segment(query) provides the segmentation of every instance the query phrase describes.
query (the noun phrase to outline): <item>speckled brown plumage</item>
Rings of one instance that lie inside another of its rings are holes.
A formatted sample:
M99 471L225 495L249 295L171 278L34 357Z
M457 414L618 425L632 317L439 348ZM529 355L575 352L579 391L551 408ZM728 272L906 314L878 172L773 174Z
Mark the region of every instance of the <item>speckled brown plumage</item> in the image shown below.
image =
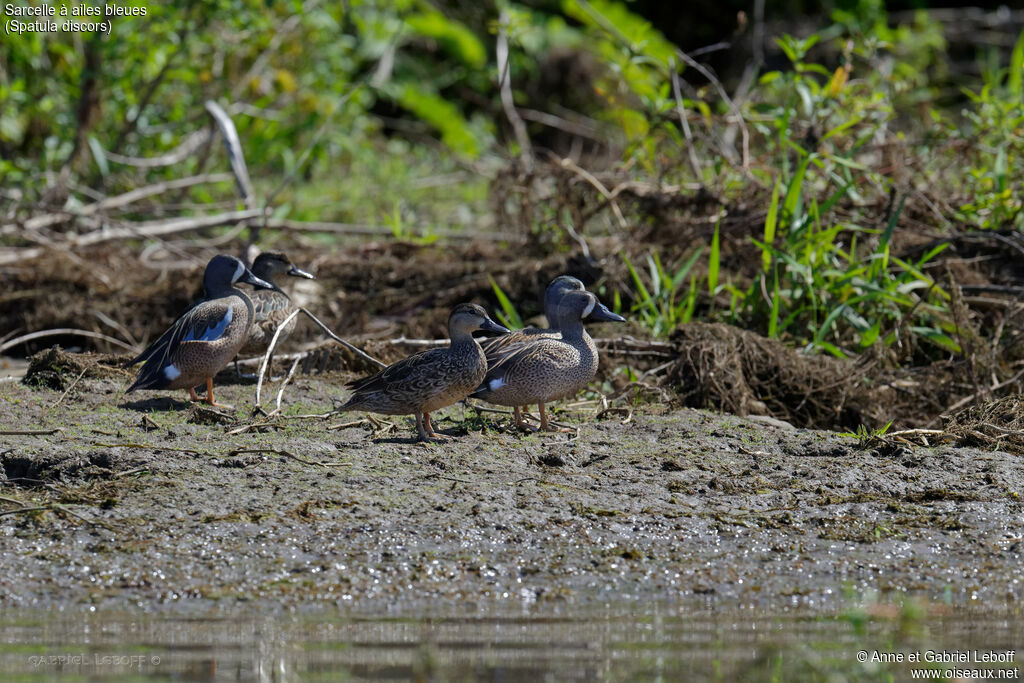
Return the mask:
M251 296L254 309L253 323L249 330L248 339L240 351L241 355L261 355L265 353L279 325L291 315L297 308L288 295L279 289L257 290ZM255 275L277 287L276 277L282 274L313 279L312 275L295 267L285 255L278 252L263 252L254 260L252 271ZM278 338L278 344L289 336L296 327L297 319L293 318L282 330Z
M461 304L453 309L448 324L451 341L449 346L415 354L388 367L376 374L349 384L354 393L339 411L360 410L390 415L411 414L416 415L418 436L422 440L437 437L430 424L429 414L463 399L478 386L486 374L487 366L485 355L471 333L478 329L486 329L508 333L506 329L493 322L481 307L470 304Z
M485 379L472 396L494 404L512 406L515 410L516 426L524 427L519 408L534 403L539 404L542 430L549 428L544 405L551 401L575 395L596 376L599 358L597 348L583 326L583 318L596 311L595 319L622 321L622 317L608 311L590 292L572 291L564 294L559 305L558 322L561 332L557 338L545 336L520 342L501 350L490 364Z
M546 338L559 339L561 331L559 327L558 316L559 304L564 294L571 291L582 291L586 288L579 279L566 275L562 275L555 278L546 288L543 300L544 313L550 328L529 327L514 331L510 334L491 338L481 341L481 346L487 356L489 365L497 362L505 350L523 342Z
M126 392L142 389L188 389L192 399L196 400L194 387L205 382L207 386L207 401L213 405L212 378L235 356L246 340L253 316L253 306L247 295L232 285L236 282L245 282L260 287L272 286L256 277L238 260L231 256L219 255L210 261L204 274L204 300L196 304L187 311L155 342L132 362L145 362L136 380Z

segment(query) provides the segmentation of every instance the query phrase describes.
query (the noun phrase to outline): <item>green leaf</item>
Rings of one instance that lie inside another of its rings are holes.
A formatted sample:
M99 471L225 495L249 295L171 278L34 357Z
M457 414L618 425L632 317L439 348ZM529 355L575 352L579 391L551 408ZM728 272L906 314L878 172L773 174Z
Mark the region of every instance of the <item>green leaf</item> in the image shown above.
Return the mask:
M960 345L954 340L948 336L932 328L913 326L909 328L911 332L948 351L958 354L962 352Z
M768 337L774 339L778 337L778 324L780 311L781 307L780 300L779 279L777 269L773 281L773 291L769 324Z
M771 247L775 238L778 216L781 182L781 178L776 181L772 194L764 228L764 245L762 245L762 264L764 273L769 270L771 263L771 255L772 251Z
M1019 104L1024 94L1024 31L1022 31L1015 44L1011 54L1008 72L1007 85L1007 89L1009 93Z
M860 345L863 349L871 346L878 340L881 330L880 323L876 321L872 327L862 333L860 339Z
M432 92L408 82L401 90L398 97L398 103L440 131L443 142L455 152L474 159L480 153L480 143L470 132L470 126L456 106Z
M790 229L794 228L797 221L797 211L798 213L802 194L802 184L809 164L814 155L810 153L801 160L797 168L795 173L788 186L782 209L782 219L788 223Z
M496 312L497 317L504 326L515 329L519 329L523 327L523 321L510 300L492 276L488 276L496 297L502 309L502 313Z
M715 226L710 251L708 271L708 291L713 297L717 291L720 263L719 230L720 224L720 220Z
M486 65L487 51L483 44L471 30L456 20L445 16L440 12L434 11L410 15L404 19L408 26L416 33L434 40L448 52L474 69L481 69Z
M110 170L107 158L102 146L95 136L90 135L88 138L88 145L101 174L105 179L110 174Z

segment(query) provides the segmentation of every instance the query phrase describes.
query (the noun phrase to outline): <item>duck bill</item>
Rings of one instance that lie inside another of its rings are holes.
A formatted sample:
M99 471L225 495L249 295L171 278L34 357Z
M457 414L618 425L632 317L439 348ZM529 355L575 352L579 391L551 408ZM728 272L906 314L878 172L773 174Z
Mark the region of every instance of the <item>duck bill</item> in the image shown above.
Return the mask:
M496 323L488 318L481 323L480 328L482 331L495 333L498 334L509 334L511 331L507 328Z
M308 272L301 269L296 266L292 265L292 267L287 271L287 275L295 277L299 277L309 279L315 279L315 276Z
M264 289L279 290L276 286L254 275L249 269L245 269L245 272L238 278L237 282L239 282L251 285L257 289Z
M619 322L625 322L626 318L613 312L602 303L598 302L591 313L589 318L594 321Z

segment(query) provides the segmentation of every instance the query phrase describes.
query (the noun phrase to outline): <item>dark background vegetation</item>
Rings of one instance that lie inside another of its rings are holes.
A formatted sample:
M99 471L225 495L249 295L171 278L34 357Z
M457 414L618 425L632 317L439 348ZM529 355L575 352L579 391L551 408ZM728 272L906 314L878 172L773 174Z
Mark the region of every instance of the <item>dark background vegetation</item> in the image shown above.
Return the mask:
M356 339L403 332L437 337L448 305L476 297L513 319L537 314L539 289L559 271L576 273L633 322L628 334L644 348L607 345L606 391L659 383L685 403L778 416L816 426L936 425L941 415L1021 388L1021 175L1024 12L990 2L963 9L952 3L613 2L277 2L222 0L175 4L149 3L146 17L113 17L111 33L6 35L0 48L0 305L0 339L48 328L83 328L141 345L197 294L196 273L215 250L277 247L319 268L322 288L313 298L327 321ZM206 102L218 102L236 126L247 169L231 163ZM10 345L7 353L26 355L56 341L47 337Z

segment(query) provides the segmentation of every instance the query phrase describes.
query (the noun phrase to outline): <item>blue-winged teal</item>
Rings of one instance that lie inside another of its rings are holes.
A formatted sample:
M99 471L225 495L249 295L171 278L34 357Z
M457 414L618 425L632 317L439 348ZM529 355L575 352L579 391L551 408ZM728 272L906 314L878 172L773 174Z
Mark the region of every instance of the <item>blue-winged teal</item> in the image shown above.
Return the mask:
M549 328L528 327L515 331L508 335L491 338L481 341L481 345L485 352L489 364L497 362L502 350L516 344L543 336L558 337L560 331L558 325L558 306L563 295L570 291L581 291L585 290L583 283L577 278L566 275L555 277L546 288L543 301L544 312Z
M255 259L251 270L254 275L274 286L272 290L257 290L251 295L254 311L254 318L245 344L239 352L243 355L261 355L265 353L278 326L294 312L297 308L288 295L280 289L276 280L277 276L282 275L311 279L315 279L313 275L295 266L284 254L277 252L263 252ZM279 344L295 329L297 319L293 318L282 330L278 338Z
M206 402L215 406L212 379L237 353L246 341L254 312L252 301L245 293L233 286L237 283L247 283L257 288L272 289L273 285L258 278L238 259L227 255L217 255L209 262L203 275L204 298L188 310L155 342L133 360L132 364L144 361L138 377L126 392L142 389L188 389L191 400L199 401L194 388L205 381L207 391Z
M597 321L626 321L623 317L612 312L591 293L584 291L568 291L561 297L556 318L560 335L556 338L544 336L505 348L489 366L485 379L472 395L488 402L513 407L515 427L528 429L522 417L521 406L537 403L539 407L542 431L549 428L545 407L546 403L561 398L575 395L595 377L598 366L598 350L581 322L586 318Z
M483 351L471 334L477 330L508 333L507 329L492 321L482 307L471 304L460 304L453 309L448 320L448 328L451 342L448 347L433 349L410 356L369 377L347 384L355 392L339 411L359 410L391 415L415 414L419 440L443 438L435 433L430 422L430 413L466 398L482 381L488 369Z

